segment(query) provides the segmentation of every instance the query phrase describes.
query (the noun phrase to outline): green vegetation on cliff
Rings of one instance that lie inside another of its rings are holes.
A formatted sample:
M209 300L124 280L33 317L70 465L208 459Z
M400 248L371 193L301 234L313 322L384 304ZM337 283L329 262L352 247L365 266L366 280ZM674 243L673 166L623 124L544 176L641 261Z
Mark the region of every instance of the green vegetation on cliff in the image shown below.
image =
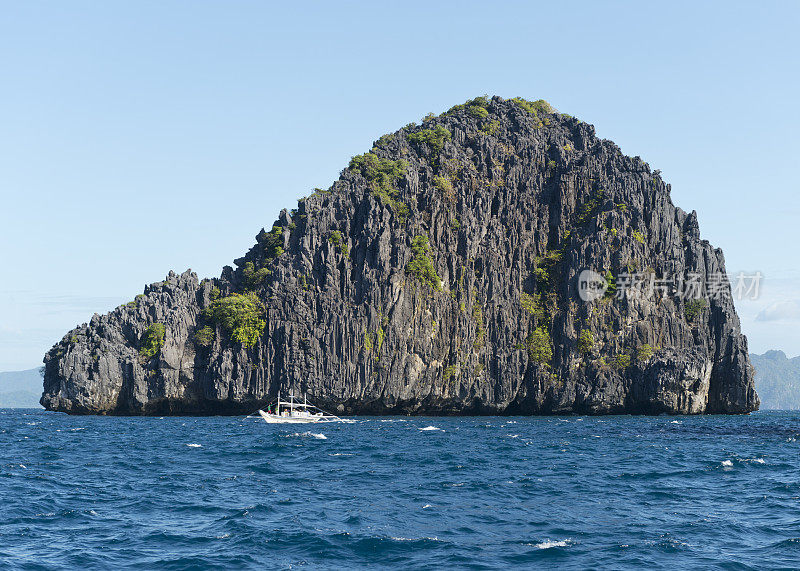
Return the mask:
M214 301L204 312L206 318L224 327L230 334L233 340L240 343L246 347L253 347L263 333L266 323L263 318L264 311L258 297L253 293L249 292L244 294L234 294Z
M548 365L552 359L553 354L552 347L552 343L550 335L544 327L539 327L532 332L527 339L528 353L530 358L534 361L541 364Z
M402 218L408 215L408 206L397 198L399 191L397 184L407 169L408 163L401 159L395 160L380 158L372 152L352 157L349 168L359 172L369 182L372 193L393 210Z
M688 322L693 323L706 307L707 303L705 299L695 299L686 303L685 310L685 317Z
M436 291L441 291L441 281L434 268L432 261L428 255L430 248L428 238L419 234L412 241L412 258L405 268L406 273L418 280L428 285Z
M330 243L334 245L338 252L342 254L346 257L349 257L349 247L345 242L343 237L340 231L334 229L330 234L328 239Z
M429 146L433 152L434 156L438 155L443 148L445 143L451 139L451 134L445 127L438 125L433 129L423 129L409 135L407 140L411 143L416 145L425 144Z
M215 339L216 335L214 328L208 326L204 326L196 332L195 337L194 337L197 344L203 347L210 347L213 343Z
M588 329L584 329L579 332L577 347L581 355L588 355L593 351L594 347L594 337L592 331Z
M157 322L150 325L144 333L141 339L139 353L143 358L150 359L159 353L163 345L165 337L165 325Z

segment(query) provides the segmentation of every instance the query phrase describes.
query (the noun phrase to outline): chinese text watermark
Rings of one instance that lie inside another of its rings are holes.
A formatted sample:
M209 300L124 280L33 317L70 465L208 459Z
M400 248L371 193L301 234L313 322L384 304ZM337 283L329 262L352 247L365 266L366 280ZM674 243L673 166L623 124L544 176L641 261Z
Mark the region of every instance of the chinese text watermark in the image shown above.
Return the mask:
M760 272L734 274L689 272L685 274L657 276L652 272L637 272L623 273L613 276L609 273L603 274L590 270L583 270L578 277L578 293L583 301L592 301L602 298L637 298L642 299L672 297L684 300L707 299L717 299L754 300L759 298L763 276Z

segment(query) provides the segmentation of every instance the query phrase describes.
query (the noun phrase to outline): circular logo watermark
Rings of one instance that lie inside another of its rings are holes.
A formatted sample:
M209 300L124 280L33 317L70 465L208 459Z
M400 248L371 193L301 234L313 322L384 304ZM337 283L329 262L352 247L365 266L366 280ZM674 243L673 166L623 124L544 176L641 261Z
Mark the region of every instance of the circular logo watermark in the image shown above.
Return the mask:
M583 301L590 302L601 298L605 293L608 288L608 283L604 277L596 272L587 269L582 271L578 276L578 292L579 296Z

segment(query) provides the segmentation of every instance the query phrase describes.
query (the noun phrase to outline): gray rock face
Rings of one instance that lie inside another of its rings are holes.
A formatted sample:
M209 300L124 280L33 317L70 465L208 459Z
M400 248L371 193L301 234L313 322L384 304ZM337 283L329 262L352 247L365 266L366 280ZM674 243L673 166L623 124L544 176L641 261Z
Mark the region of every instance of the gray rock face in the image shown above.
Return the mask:
M785 410L800 410L800 357L788 358L783 351L771 350L761 355L755 354L749 355L755 368L755 383L760 396L762 409Z
M626 157L615 144L596 137L592 126L552 111L546 104L496 98L478 99L378 140L369 154L355 159L328 190L320 191L280 214L271 232L261 231L253 248L217 279L200 281L189 271L148 287L139 299L70 332L45 355L44 407L78 414L238 414L253 411L280 392L306 393L317 405L346 414L489 414L744 413L759 408L746 343L730 298L711 298L694 315L677 296L605 296L587 303L579 297L577 276L587 268L612 278L633 270L662 276L698 273L704 278L725 270L722 252L700 238L696 217L672 205L669 186L639 158ZM222 309L228 301L250 299L255 310L245 328ZM150 354L153 324L163 324L163 339Z

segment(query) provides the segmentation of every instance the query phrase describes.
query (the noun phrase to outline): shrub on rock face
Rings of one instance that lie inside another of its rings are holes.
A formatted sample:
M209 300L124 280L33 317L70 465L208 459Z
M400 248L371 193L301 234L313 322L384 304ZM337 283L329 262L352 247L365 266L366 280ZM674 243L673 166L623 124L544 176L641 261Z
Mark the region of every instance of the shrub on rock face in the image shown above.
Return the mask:
M270 232L265 234L263 237L263 244L266 256L268 260L274 259L284 253L283 244L283 228L277 224L274 224Z
M645 344L638 347L637 352L637 361L644 362L650 359L653 355L655 350L650 344Z
M687 303L685 307L685 317L688 322L693 323L706 307L706 299L694 299Z
M626 354L619 354L614 357L614 359L611 364L617 369L623 370L628 368L631 363L631 357Z
M515 103L528 112L534 115L538 115L539 113L546 114L556 113L556 110L546 101L542 99L534 101L529 101L519 97L510 99Z
M445 143L451 139L451 134L445 127L438 125L433 129L423 129L408 136L408 141L413 144L427 144L437 155L443 148ZM488 114L484 109L480 108L483 111Z
M197 344L203 347L210 347L213 343L216 337L215 330L209 326L205 326L196 332L195 336L195 340Z
M242 273L245 287L248 289L256 289L264 283L271 273L271 270L265 267L256 269L255 265L251 262L247 262L243 268Z
M552 359L552 348L550 335L544 328L539 327L530 334L528 340L528 350L529 356L532 360L545 365L549 364Z
M585 329L580 332L578 339L578 349L581 354L584 355L590 354L594 348L594 339L591 330Z
M376 154L370 152L353 157L348 168L360 172L363 177L369 181L372 192L380 200L391 208L402 218L408 214L408 206L396 198L399 191L396 185L405 172L408 165L406 161L401 159L395 160L379 158Z
M471 116L480 119L487 117L489 113L484 107L476 105L471 105L467 107L467 110Z
M139 352L142 357L149 359L159 353L163 345L165 336L165 326L161 323L152 323L147 329L143 335L141 340Z
M338 252L346 256L349 256L349 248L345 241L345 240L340 231L334 229L330 234L328 239L330 243L334 245Z
M452 182L448 177L438 175L433 177L433 184L442 195L445 200L450 203L455 202L456 199Z
M256 295L251 292L243 294L234 294L214 301L204 313L207 319L219 324L229 332L232 339L247 347L255 345L263 333L266 323L263 318L263 309Z
M424 236L418 235L412 241L412 260L406 265L406 273L418 280L429 285L436 291L441 291L441 281L434 268L431 260L428 255L430 248L428 238Z

